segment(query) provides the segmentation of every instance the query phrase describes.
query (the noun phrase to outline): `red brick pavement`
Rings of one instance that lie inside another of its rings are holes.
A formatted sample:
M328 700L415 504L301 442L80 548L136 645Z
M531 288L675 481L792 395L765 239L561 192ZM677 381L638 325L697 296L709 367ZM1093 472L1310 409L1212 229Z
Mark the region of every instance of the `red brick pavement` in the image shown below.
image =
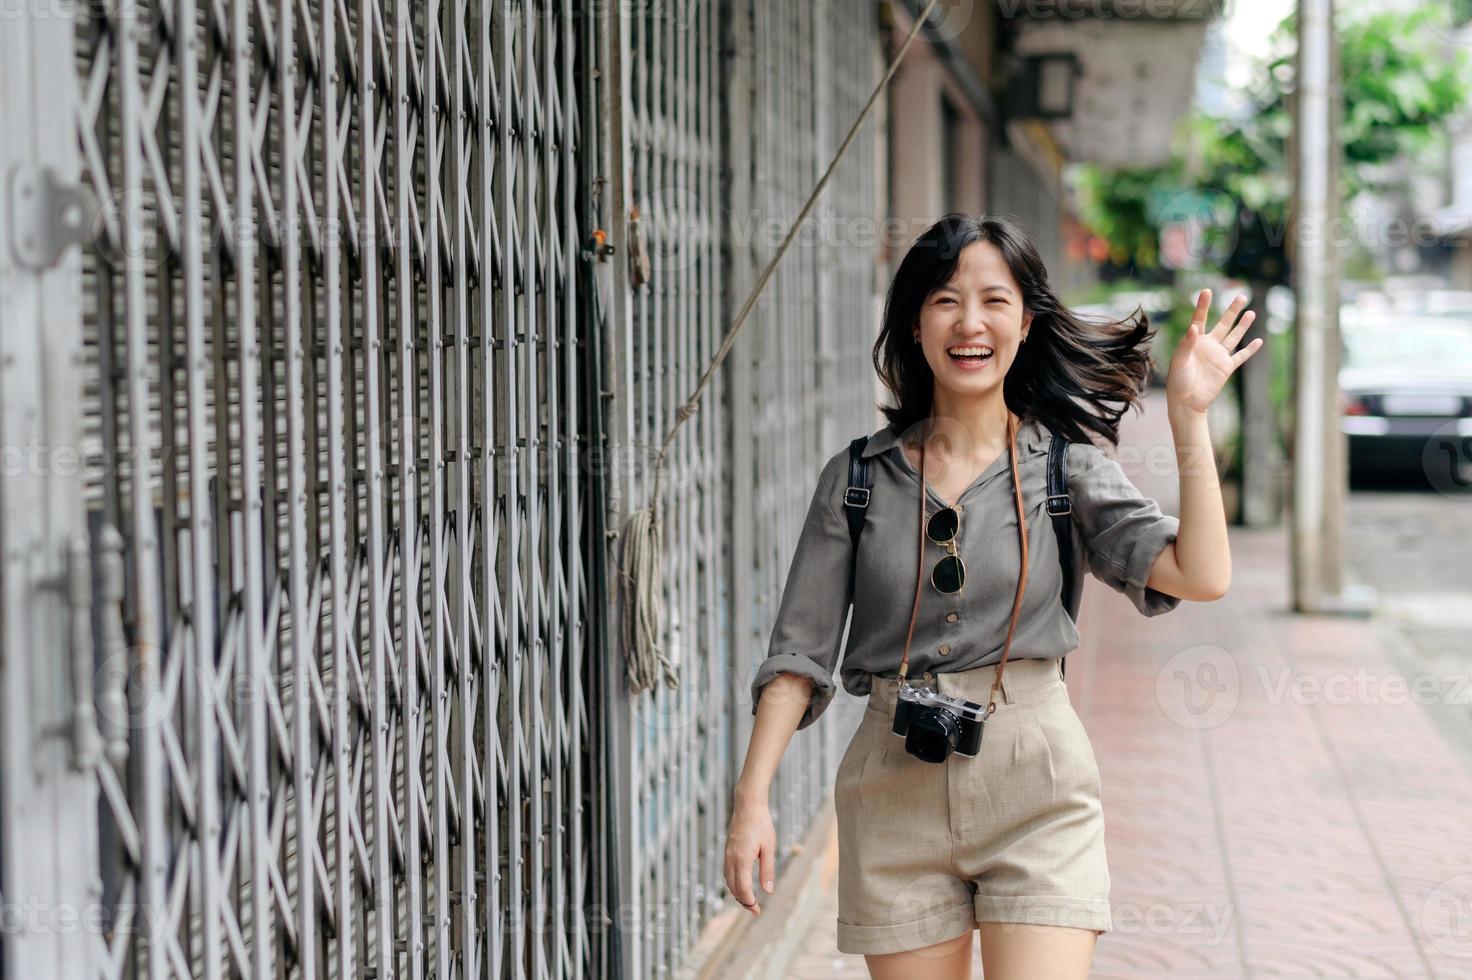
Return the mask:
M1089 613L1087 648L1076 659L1089 665L1070 681L1100 763L1116 929L1099 942L1095 977L1472 977L1472 776L1432 720L1389 655L1379 623L1285 613L1287 544L1282 532L1234 532L1234 583L1229 595L1215 604L1184 603L1172 613L1140 623L1118 597L1098 596Z
M1092 975L1099 978L1372 977L1472 978L1472 774L1429 716L1421 683L1458 683L1458 678L1406 676L1395 664L1392 627L1372 620L1289 614L1287 530L1232 530L1234 580L1229 594L1217 603L1183 603L1169 614L1144 619L1124 599L1091 580L1080 619L1084 646L1067 660L1070 691L1093 742L1101 771L1115 926L1098 944ZM1176 513L1174 469L1127 461L1160 459L1148 449L1171 445L1162 412L1128 417L1120 460L1139 487ZM832 895L804 956L789 976L866 976L861 957L844 957L833 947ZM1442 697L1472 698L1472 689L1452 687Z

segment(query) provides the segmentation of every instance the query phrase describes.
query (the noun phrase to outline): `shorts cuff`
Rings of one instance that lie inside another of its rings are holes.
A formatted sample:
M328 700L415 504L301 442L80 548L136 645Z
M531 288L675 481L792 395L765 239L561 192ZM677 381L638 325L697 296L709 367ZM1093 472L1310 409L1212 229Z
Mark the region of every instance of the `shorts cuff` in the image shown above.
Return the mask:
M1084 899L1065 896L988 896L979 894L974 897L975 917L978 922L1004 922L1089 929L1101 933L1113 930L1110 904L1107 899Z
M847 923L841 920L837 921L837 947L840 952L848 954L883 954L910 951L963 936L976 927L973 903L969 902L908 922L869 926Z

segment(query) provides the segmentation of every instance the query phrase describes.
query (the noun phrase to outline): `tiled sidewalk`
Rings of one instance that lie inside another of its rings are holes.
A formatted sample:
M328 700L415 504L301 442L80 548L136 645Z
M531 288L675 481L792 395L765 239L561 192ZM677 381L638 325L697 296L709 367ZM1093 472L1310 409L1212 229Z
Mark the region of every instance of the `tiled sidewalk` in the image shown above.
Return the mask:
M1417 678L1402 678L1388 652L1386 635L1377 623L1284 613L1286 541L1279 532L1234 535L1234 586L1219 603L1186 605L1151 622L1130 623L1131 609L1098 602L1078 698L1102 771L1116 930L1100 941L1094 975L1101 977L1472 977L1472 776L1415 696Z
M1375 621L1289 614L1287 531L1234 532L1232 591L1216 603L1185 603L1165 616L1143 619L1124 600L1091 580L1080 620L1086 646L1068 658L1068 679L1074 701L1091 735L1102 774L1115 929L1100 939L1092 975L1099 978L1374 977L1472 978L1472 773L1427 713L1426 697L1472 697L1464 677L1405 676L1396 668L1394 630ZM861 957L844 957L833 946L833 896L791 977L868 976ZM1134 447L1170 443L1158 412L1153 419L1129 416ZM1174 487L1130 470L1131 479L1174 513Z

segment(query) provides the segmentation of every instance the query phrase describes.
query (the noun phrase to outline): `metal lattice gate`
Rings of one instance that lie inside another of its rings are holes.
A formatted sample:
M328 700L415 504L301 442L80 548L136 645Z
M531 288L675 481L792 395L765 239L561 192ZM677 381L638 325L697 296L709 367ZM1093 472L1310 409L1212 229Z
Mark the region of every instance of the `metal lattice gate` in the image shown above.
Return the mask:
M654 449L717 348L730 314L767 260L877 77L878 7L732 0L586 5L564 0L111 0L11 18L0 27L0 166L0 426L7 469L0 490L0 698L0 901L51 923L23 938L0 930L0 978L672 976L724 899L720 861L729 792L751 727L748 693L822 453L873 425L867 350L873 319L877 119L854 146L814 215L820 234L798 239L724 371L673 448L667 481L666 640L682 670L681 688L630 697L623 688L610 576L624 519L644 501ZM794 745L772 798L781 841L795 843L821 807L848 720L840 708ZM588 265L579 250L596 222L607 228L614 259ZM75 186L95 196L95 222L68 229ZM50 455L12 474L11 450L35 443Z
M700 927L731 902L722 884L729 799L751 731L750 681L765 648L800 522L823 460L875 418L871 368L867 366L879 230L875 166L877 121L870 120L830 183L811 222L783 261L693 418L676 435L666 476L665 642L682 676L678 690L659 689L610 704L609 736L619 741L620 836L621 906L636 913L622 961L629 977L677 976ZM621 269L609 329L622 372L611 385L620 413L610 425L611 438L637 461L652 457L763 267L771 258L880 74L878 6L837 0L792 5L769 0L692 0L679 4L652 3L653 16L618 20L610 42L619 53L604 105L622 139L609 150L614 213L637 213L641 219L614 243L648 256L648 278ZM838 710L790 746L771 800L780 843L798 843L823 803L851 717ZM615 482L616 515L646 504L648 469L640 465Z
M609 384L616 414L609 421L611 445L634 465L622 469L612 487L614 520L647 503L654 459L681 403L689 396L720 343L725 305L721 300L719 7L716 0L657 1L623 6L628 15L610 19L611 72L602 104L613 124L608 149L612 213L631 216L628 225L613 229L616 252L631 259L616 266L608 339L619 371ZM720 590L723 548L720 380L709 388L702 408L671 444L665 494L666 540L663 642L681 679L678 690L659 689L610 704L610 733L618 747L620 912L633 921L621 965L626 977L670 976L715 910L721 881L719 860L712 861L710 842L723 828L723 806L713 805L726 786L726 770L712 758L729 719L720 685L725 624Z
M734 510L737 539L749 543L736 552L737 575L756 610L748 622L759 625L738 640L736 674L747 685L738 691L743 745L750 725L749 681L764 657L806 508L824 461L853 438L879 426L870 348L877 330L874 284L880 234L875 148L883 120L870 119L832 179L798 255L789 255L766 303L761 329L740 369L745 393L733 415L734 439L754 478ZM776 247L758 223L771 215L795 215L869 95L880 73L876 7L852 8L840 0L811 4L760 3L752 20L755 89L750 118L752 136L749 180L739 189L754 220L733 275L744 282L761 271ZM833 785L832 775L858 716L846 694L806 737L795 737L770 798L780 840L797 844Z
M601 797L588 734L586 485L580 298L577 56L591 27L565 2L127 2L5 24L46 37L53 62L27 64L26 93L52 86L49 121L76 143L53 156L101 202L95 244L81 260L78 401L91 576L98 745L76 761L96 805L92 866L101 921L76 957L99 975L126 977L575 976L597 971L605 953L582 919L591 896L592 800ZM26 842L7 836L7 859Z

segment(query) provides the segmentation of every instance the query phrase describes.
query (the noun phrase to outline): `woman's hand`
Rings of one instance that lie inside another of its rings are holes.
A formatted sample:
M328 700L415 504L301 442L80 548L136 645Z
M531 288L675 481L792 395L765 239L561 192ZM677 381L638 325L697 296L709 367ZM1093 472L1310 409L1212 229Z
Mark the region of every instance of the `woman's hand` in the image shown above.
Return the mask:
M733 807L724 857L725 878L728 889L744 907L754 915L760 915L760 905L751 884L751 868L754 860L760 860L760 877L765 891L770 894L773 890L776 838L767 800L738 795Z
M1184 409L1204 413L1234 371L1264 344L1261 336L1234 353L1235 349L1255 318L1253 311L1237 318L1246 304L1246 295L1236 297L1209 333L1203 332L1210 308L1211 290L1203 289L1199 295L1191 323L1172 357L1166 382L1167 404L1172 409Z

